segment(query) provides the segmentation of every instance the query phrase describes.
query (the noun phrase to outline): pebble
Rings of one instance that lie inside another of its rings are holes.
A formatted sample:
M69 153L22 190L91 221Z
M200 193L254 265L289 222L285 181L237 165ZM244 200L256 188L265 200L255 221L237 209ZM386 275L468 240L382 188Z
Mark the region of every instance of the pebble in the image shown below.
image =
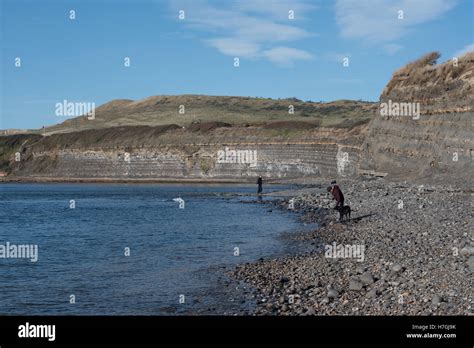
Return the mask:
M392 265L390 269L392 269L390 270L396 273L400 272L402 270L402 266L400 264L396 263Z
M361 282L365 285L369 285L373 283L374 283L374 279L371 273L369 272L364 272L359 278Z
M339 295L338 291L333 288L329 288L331 289L328 289L327 297L330 298L337 298Z
M472 256L468 259L467 264L471 272L474 272L474 256Z
M349 287L350 290L358 291L362 290L363 286L363 283L357 280L352 279L350 282Z

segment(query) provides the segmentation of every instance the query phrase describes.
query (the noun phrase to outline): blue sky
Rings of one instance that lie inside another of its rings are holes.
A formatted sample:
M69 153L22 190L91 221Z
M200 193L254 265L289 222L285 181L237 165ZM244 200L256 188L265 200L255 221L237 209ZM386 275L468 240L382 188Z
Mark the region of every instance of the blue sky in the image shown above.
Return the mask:
M278 98L295 97L305 100L359 99L376 101L395 70L426 53L436 50L442 53L441 62L474 48L474 0L356 0L314 1L296 0L134 0L83 0L79 1L57 0L0 0L1 44L1 107L0 128L36 128L61 122L66 118L55 115L55 104L65 100L76 102L94 102L97 106L113 99L139 99L154 95L197 94L249 96ZM349 57L349 66L343 67L343 57ZM124 67L125 56L130 58L130 67ZM14 66L16 57L21 58L21 67ZM234 67L234 57L239 57L240 67ZM71 9L75 12L75 20L69 18ZM184 11L184 19L179 19L180 10ZM294 11L294 19L289 18L289 11Z

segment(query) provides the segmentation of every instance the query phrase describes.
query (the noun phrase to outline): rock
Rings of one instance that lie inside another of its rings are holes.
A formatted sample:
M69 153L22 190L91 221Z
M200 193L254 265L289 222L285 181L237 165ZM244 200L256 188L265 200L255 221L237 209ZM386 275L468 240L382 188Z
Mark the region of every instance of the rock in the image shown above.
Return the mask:
M310 308L306 311L305 315L315 315L316 313L314 309L315 308Z
M359 278L361 282L365 285L369 285L373 283L374 283L374 279L371 273L369 272L364 272Z
M474 255L474 247L470 246L465 246L465 247L460 250L459 249L459 254L461 254L463 256Z
M339 295L338 291L333 288L329 288L328 290L327 297L330 298L337 298Z
M472 256L468 259L467 264L471 272L474 272L474 256Z
M376 297L377 295L377 290L375 289L370 290L367 294L367 297L372 298Z
M442 298L438 295L434 295L432 299L432 304L437 305L442 302Z
M281 283L283 284L289 282L290 279L287 277L281 277L280 282Z
M363 283L357 280L353 279L350 281L349 288L351 290L358 291L362 290L363 286Z
M390 270L396 273L400 272L402 270L402 266L400 264L396 263L395 263L391 266Z

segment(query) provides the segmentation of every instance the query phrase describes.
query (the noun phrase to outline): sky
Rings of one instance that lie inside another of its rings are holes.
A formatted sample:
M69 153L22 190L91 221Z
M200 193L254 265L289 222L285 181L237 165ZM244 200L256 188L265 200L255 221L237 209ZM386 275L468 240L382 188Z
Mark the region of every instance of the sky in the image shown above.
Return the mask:
M0 129L15 128L37 128L62 122L68 117L55 115L56 104L65 101L94 103L98 106L114 99L140 99L156 95L196 94L280 98L295 97L303 100L324 101L347 99L376 101L395 70L431 51L440 51L440 63L474 49L474 0L173 0L0 0Z

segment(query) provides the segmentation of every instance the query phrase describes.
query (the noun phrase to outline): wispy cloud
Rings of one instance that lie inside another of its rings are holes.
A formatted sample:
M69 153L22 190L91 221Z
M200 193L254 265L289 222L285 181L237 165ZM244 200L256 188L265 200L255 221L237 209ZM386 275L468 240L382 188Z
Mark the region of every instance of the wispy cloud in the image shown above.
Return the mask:
M383 47L387 53L394 54L403 47L399 44L394 42L400 39L409 33L416 25L436 19L457 5L455 0L343 0L337 0L335 6L336 21L339 27L341 37L348 39L358 39L370 44L387 44Z
M290 66L296 61L311 59L312 55L307 51L286 46L289 43L315 35L297 25L308 12L314 10L315 6L310 4L307 0L283 0L271 1L255 0L251 1L245 0L237 0L225 2L219 2L219 7L206 0L176 0L170 2L172 10L176 13L180 10L184 10L186 18L182 21L188 28L202 32L210 37L202 39L204 43L213 47L223 54L230 56L254 59L266 59L276 64ZM288 19L289 10L294 11L295 19Z
M224 54L231 56L235 56L247 58L258 56L260 51L260 45L256 43L251 41L232 38L219 38L215 39L206 40L208 44L216 48Z
M469 44L460 50L456 52L453 56L454 57L460 57L469 52L473 52L474 50L474 44Z
M307 52L303 50L286 47L276 47L271 49L263 51L261 54L269 60L279 65L284 66L291 66L295 60L308 60L313 58L313 56Z

